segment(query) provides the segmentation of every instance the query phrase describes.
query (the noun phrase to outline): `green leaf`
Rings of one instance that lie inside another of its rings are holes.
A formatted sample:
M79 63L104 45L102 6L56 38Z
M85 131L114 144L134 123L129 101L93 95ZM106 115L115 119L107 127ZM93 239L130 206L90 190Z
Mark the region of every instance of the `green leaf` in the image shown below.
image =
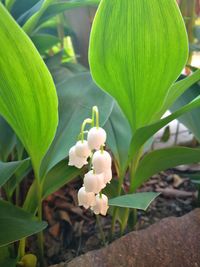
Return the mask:
M46 176L43 182L43 193L42 198L44 199L51 194L55 192L60 188L75 178L80 174L82 173L82 170L72 167L68 166L68 162L67 160L63 160L56 165ZM30 188L25 201L24 205L24 209L29 212L34 213L37 209L37 196L36 191L37 193L36 181L34 181Z
M180 117L179 116L179 121L182 123L192 132L199 142L200 142L200 108L196 108L198 109L192 110L193 111L187 113ZM200 86L197 82L196 84L192 85L185 93L180 96L170 109L170 110L174 112L175 111L179 108L187 104L198 96L200 95ZM182 82L184 82L186 78L181 81Z
M0 26L0 41L1 45L0 56L0 113L9 123L21 141L32 159L32 163L36 171L39 172L40 163L48 148L55 134L58 119L57 110L57 97L56 92L52 78L48 70L37 51L29 39L12 18L4 8L2 4L0 4Z
M2 201L0 201L0 230L1 228L0 235L0 246L3 246L10 243L31 235L41 231L47 226L47 222L38 222L37 218L21 209L14 206L8 202Z
M189 88L198 81L200 80L200 70L197 70L192 74L184 79L181 80L172 85L167 96L163 106L161 110L160 115L163 115L164 112L171 107L174 102ZM195 98L191 99L190 100L190 101L194 99Z
M32 41L38 50L41 54L44 54L44 52L60 42L60 40L59 38L49 34L36 34L38 35L33 35L31 38Z
M113 107L113 99L109 96L101 91L93 82L89 73L81 73L83 74L78 74L62 82L57 85L57 90L59 101L59 123L56 135L52 144L42 163L41 170L42 177L46 173L61 160L68 156L68 152L71 147L76 143L78 136L80 132L81 125L84 119L91 117L92 107L96 105L99 107L100 117L100 125L103 126L109 117Z
M15 145L16 141L16 137L13 131L5 120L1 117L0 118L0 159L4 161L7 161L9 155L13 149Z
M132 190L135 190L153 175L161 171L184 164L188 164L195 163L199 162L200 156L200 149L195 149L183 147L172 147L174 148L170 148L158 150L151 152L144 157L140 162L137 170L135 175L136 179L134 181Z
M102 0L98 10L93 24L90 42L89 57L91 72L94 79L101 88L110 94L116 99L130 123L131 127L133 131L160 118L159 112L173 82L177 79L183 68L186 62L188 54L188 45L187 36L184 23L175 0L167 0L163 1L155 0L148 1L144 0L136 0L132 1L128 0Z
M109 204L110 206L114 206L126 208L132 208L137 209L146 210L148 207L157 196L159 196L160 193L148 192L139 192L141 193L128 194L114 198L109 200Z
M38 22L46 10L54 0L44 0L42 4L42 5L39 10L30 17L23 26L23 30L29 35L31 35L34 30L36 27L38 23Z
M24 13L20 13L22 14L20 16L16 18L16 20L20 26L23 26L29 18L33 16L35 13L39 11L42 6L42 5L44 1L45 0L38 0L40 1L36 1L38 2L36 3L31 7L27 9L26 9Z
M7 196L9 196L11 198L16 188L19 184L28 174L32 169L31 164L29 159L25 159L27 160L23 160L22 163L16 170L13 174L12 176L7 182L4 186L4 188L6 192Z
M119 168L120 173L122 173L126 170L127 166L129 147L131 142L132 136L131 129L127 120L117 104L115 103L111 114L109 118L104 127L107 133L107 144L108 146L111 150L113 154Z
M147 140L151 137L159 130L169 123L175 119L188 112L199 107L200 105L200 97L198 97L192 101L188 104L184 106L175 112L168 116L157 122L141 128L137 130L133 136L130 147L129 156L129 161L133 159L137 153Z
M15 0L15 1L12 7L11 12L12 16L16 19L20 17L21 15L25 13L33 7L39 0ZM9 0L11 1L13 0Z
M30 160L31 159L26 159L21 161L5 162L1 162L0 160L0 186L3 186L11 177L18 169L29 164Z

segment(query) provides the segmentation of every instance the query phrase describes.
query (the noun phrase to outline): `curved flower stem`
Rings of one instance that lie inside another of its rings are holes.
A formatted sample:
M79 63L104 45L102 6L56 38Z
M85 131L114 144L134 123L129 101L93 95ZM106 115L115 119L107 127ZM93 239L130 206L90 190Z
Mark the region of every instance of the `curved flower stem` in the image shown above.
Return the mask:
M82 143L84 140L84 132L86 131L84 131L87 124L92 124L92 120L89 118L87 119L85 119L82 124L81 129L81 134L80 132L81 138Z
M94 127L95 123L95 116L96 118L96 127L98 130L99 126L99 113L97 105L96 107L95 105L92 109L92 127Z
M106 240L104 232L100 221L99 215L96 215L96 219L99 229L101 237L101 238L103 245L106 245Z

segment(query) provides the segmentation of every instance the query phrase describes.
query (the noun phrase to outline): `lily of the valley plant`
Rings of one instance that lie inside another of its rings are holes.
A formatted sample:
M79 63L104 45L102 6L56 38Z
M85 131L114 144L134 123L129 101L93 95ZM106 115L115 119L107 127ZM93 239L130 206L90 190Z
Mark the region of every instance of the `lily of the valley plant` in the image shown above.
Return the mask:
M26 238L38 232L38 245L40 266L44 266L44 246L42 231L47 225L42 219L42 200L79 175L84 164L89 166L83 180L83 186L78 193L79 204L92 209L94 213L104 215L108 212L113 215L112 229L114 233L116 219L120 222L122 233L125 228L130 214L136 216L135 209L145 209L158 194L149 192L145 193L136 193L137 188L152 175L167 168L187 163L198 162L200 157L200 150L181 147L177 147L150 152L144 155L143 149L147 141L160 129L171 121L200 106L199 96L161 120L163 115L184 92L200 79L200 70L181 81L176 81L184 67L188 56L188 41L184 23L175 0L102 0L93 23L89 52L89 59L92 76L97 85L96 86L88 72L79 73L75 72L68 76L69 71L57 62L57 58L47 67L32 42L33 40L41 50L43 42L39 42L41 23L46 21L60 10L59 2L51 0L43 2L40 11L30 8L26 14L19 17L15 14L18 24L8 12L18 8L17 1L1 1L0 8L0 120L0 185L4 193L6 201L0 200L0 235L0 243L3 259L0 258L0 265L5 266L27 265L31 262L31 267L36 267L37 258L26 251ZM20 183L31 169L34 173L34 179L24 199L19 199ZM90 111L94 103L99 107L101 115L101 124L99 120L97 107L93 108L92 118L84 120L80 134L74 147L75 137L80 130L79 126L84 119L90 116ZM110 154L105 150L105 141L112 153L118 179L112 179ZM123 181L126 173L130 173L130 185L127 193L123 188ZM75 5L94 1L69 1L61 3L63 8L69 8L68 4ZM10 257L10 248L17 248L14 258ZM69 167L66 162L69 150ZM65 75L60 75L54 69L61 71ZM12 246L18 239L20 242ZM119 211L119 207L125 208ZM53 68L54 64L59 66Z
M90 207L94 212L96 214L106 215L108 207L108 200L107 196L102 193L102 189L106 188L106 184L110 182L112 178L112 173L111 164L112 162L110 154L104 150L106 139L106 133L104 129L99 126L99 113L98 108L94 105L92 115L92 119L85 119L82 125L80 135L79 134L80 140L77 141L76 145L71 148L69 152L69 165L74 166L78 168L82 168L83 166L88 164L88 158L90 161L90 170L86 173L84 177L83 186L79 189L78 193L78 197L79 205L84 207L87 209ZM85 131L85 126L88 124L92 126L89 131ZM87 140L84 140L84 134L87 134Z

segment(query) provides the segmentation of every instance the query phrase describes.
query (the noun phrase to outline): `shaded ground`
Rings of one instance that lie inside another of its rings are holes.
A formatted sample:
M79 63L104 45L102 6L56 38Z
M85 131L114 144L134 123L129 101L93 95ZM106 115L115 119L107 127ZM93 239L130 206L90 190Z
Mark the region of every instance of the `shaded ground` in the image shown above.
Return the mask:
M47 199L44 204L44 210L45 218L49 223L49 227L46 231L45 239L48 262L49 265L65 261L69 261L78 256L88 251L100 248L102 244L95 218L89 210L85 210L77 206L77 191L81 185L81 181L75 181ZM174 216L179 217L189 212L197 206L197 190L188 177L188 174L195 171L200 167L196 166L190 167L184 166L182 170L174 169L163 172L151 178L139 191L162 191L162 193L151 205L146 213L139 211L138 214L138 223L136 227L138 229L143 229L165 217ZM105 217L101 217L101 223L108 238L109 237L111 220L110 216ZM116 238L119 237L119 227L116 226Z

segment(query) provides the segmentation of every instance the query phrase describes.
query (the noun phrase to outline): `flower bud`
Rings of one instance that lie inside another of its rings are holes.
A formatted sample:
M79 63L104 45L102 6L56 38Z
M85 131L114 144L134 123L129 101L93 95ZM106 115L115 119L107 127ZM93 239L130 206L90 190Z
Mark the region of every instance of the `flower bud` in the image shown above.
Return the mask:
M88 192L93 192L97 194L98 193L107 185L104 182L104 175L102 174L94 174L93 171L89 171L89 172L85 174L84 179L84 183L85 191Z
M104 172L104 181L105 185L106 183L110 183L110 182L112 178L112 171L110 167L109 169Z
M21 266L28 267L36 267L37 263L37 257L33 254L27 254L23 256L20 262L24 265Z
M68 165L70 166L74 166L78 168L82 168L84 164L85 165L88 164L87 159L86 157L78 157L75 152L75 146L73 146L69 151L69 161Z
M93 166L94 169L97 174L106 172L107 170L111 168L111 162L112 162L110 154L106 151L105 150L103 151L96 151L93 156L92 162Z
M87 209L88 208L91 206L94 206L96 203L95 194L92 192L87 192L85 191L85 187L81 187L78 192L78 200L79 206L82 206Z
M109 207L108 204L108 199L106 195L102 194L100 197L99 193L97 196L96 194L96 205L95 205L91 208L95 214L100 214L105 216Z
M88 158L90 156L91 152L89 148L88 144L89 143L85 140L81 141L78 141L75 146L75 154L79 157L84 157Z
M91 150L95 149L98 150L99 150L102 145L104 145L104 144L106 140L106 133L104 129L100 127L96 128L98 127L94 127L90 129L88 133L87 140L88 140L88 144Z

